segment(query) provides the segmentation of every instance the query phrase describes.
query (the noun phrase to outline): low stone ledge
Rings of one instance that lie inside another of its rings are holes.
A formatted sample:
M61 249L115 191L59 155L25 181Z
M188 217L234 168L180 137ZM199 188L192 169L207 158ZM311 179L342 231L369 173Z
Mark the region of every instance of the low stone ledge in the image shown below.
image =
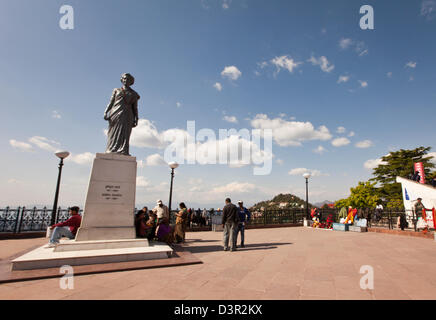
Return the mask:
M380 228L368 228L368 231L371 232L385 233L388 234L404 236L416 237L430 239L434 239L434 232L427 232L427 233L411 231L405 230L406 231Z

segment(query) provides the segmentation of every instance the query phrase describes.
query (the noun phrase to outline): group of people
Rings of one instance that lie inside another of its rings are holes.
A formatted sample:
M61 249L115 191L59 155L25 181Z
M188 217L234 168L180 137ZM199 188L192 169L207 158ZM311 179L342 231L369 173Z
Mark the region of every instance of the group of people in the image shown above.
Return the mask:
M182 201L179 205L180 210L176 215L176 222L173 229L170 225L170 216L168 207L163 204L162 200L158 200L155 208L149 211L146 206L142 210L138 211L135 217L136 238L146 238L151 241L156 240L170 244L174 242L181 243L185 241L185 234L187 226L188 210L186 206Z
M180 243L185 242L185 234L191 218L185 203L181 202L179 206L180 209L176 215L176 220L173 229L170 224L170 213L168 207L163 204L162 200L158 200L156 206L151 210L145 207L136 213L135 220L136 238L145 238L151 241L156 240L170 244L175 242ZM227 197L222 216L222 223L224 231L224 250L236 250L237 237L241 233L241 247L244 247L245 233L245 225L251 220L251 214L249 210L243 206L243 201L238 201L238 207L231 203L231 200ZM55 247L63 237L74 239L81 224L82 219L79 207L75 206L69 209L70 218L64 222L58 223L50 226L51 231L50 240L48 247Z

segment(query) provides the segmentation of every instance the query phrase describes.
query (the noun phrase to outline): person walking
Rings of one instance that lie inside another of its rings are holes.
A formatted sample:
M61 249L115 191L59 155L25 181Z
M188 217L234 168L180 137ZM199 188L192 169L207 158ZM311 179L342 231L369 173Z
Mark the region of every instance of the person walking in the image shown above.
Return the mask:
M236 244L235 238L236 232L238 226L239 220L238 208L233 204L231 203L231 199L227 198L225 201L226 204L223 210L222 220L223 230L223 241L224 251L229 251L229 240L231 246L230 251L236 251L235 243Z
M251 218L251 214L249 210L243 206L243 202L241 199L239 202L238 200L239 209L238 207L239 221L238 226L236 231L235 240L235 248L237 248L237 241L239 233L241 233L241 248L245 247L244 243L245 237L245 224L249 222Z

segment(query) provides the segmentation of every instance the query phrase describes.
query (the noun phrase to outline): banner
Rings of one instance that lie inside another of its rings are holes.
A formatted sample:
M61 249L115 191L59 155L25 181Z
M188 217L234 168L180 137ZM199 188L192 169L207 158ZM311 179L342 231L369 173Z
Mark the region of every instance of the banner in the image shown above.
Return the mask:
M424 184L425 184L425 174L423 164L422 162L417 162L419 163L415 163L414 166L415 172L418 172L419 176L420 174L420 179L419 183Z

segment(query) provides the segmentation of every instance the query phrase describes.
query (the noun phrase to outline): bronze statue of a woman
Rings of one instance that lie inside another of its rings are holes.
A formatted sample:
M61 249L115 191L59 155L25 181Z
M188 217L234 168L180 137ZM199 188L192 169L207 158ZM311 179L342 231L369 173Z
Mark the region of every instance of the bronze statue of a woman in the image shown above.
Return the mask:
M140 97L134 90L130 88L134 83L134 77L128 73L126 73L121 76L122 87L114 89L109 103L104 114L104 119L109 121L108 138L106 153L117 153L127 155L129 155L129 142L132 129L137 126L138 120L138 110L137 103Z

